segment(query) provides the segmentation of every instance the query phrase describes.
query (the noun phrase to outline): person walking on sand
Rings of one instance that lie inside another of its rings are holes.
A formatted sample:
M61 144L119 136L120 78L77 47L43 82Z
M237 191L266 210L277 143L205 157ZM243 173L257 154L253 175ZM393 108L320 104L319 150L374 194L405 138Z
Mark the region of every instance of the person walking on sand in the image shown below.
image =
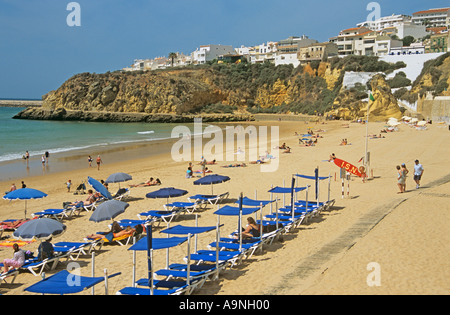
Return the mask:
M405 180L403 186L403 191L406 192L406 177L409 172L409 170L407 168L405 163L402 163L401 168L401 172L402 170Z
M204 178L205 176L206 170L206 166L207 162L205 158L202 155L201 167L202 165L202 174Z
M27 168L29 165L29 163L30 155L28 151L27 150L24 156L25 159L27 164Z
M98 169L99 171L100 169L100 164L104 162L102 160L100 156L101 155L98 155L96 161Z
M404 173L403 171L399 165L396 166L397 172L397 184L399 188L400 191L397 193L402 193L405 191L403 190L405 179Z
M419 189L420 185L420 181L424 171L423 165L419 163L419 160L415 160L414 171L414 180L416 183L416 189Z
M89 155L87 160L88 160L89 167L92 167L92 162L93 160L91 156Z

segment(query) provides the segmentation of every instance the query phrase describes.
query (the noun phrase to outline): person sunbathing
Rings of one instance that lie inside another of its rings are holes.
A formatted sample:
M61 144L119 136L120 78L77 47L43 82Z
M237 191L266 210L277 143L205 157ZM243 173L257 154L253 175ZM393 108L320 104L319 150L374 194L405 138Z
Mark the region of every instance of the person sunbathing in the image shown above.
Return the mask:
M248 225L244 231L242 231L242 236L243 238L247 238L260 237L260 225L256 223L254 219L252 217L248 217L247 220ZM238 234L233 237L238 238Z
M77 201L70 203L66 204L64 207L66 208L74 206L77 207L84 206L88 206L92 204L97 200L96 195L94 195L93 190L88 190L88 196L85 201Z
M148 181L141 183L133 185L129 185L129 187L145 187L150 186L161 185L161 182L158 177L155 181L152 176Z
M289 146L287 146L285 151L282 152L284 153L291 153L291 150Z
M117 221L114 221L109 232L101 233L103 232L88 235L86 238L89 239L100 239L104 238L108 235L112 235L114 239L125 235L130 235L134 233L135 229L131 227L127 227L124 229L119 225Z
M265 163L264 159L259 159L255 161L251 161L248 163L253 164L261 164Z
M0 222L0 228L2 228L5 230L12 230L16 229L26 222L30 221L28 220L30 219L17 219L19 220L9 221L4 221Z
M244 163L234 163L236 164L232 164L221 166L226 168L235 167L246 167L246 164Z

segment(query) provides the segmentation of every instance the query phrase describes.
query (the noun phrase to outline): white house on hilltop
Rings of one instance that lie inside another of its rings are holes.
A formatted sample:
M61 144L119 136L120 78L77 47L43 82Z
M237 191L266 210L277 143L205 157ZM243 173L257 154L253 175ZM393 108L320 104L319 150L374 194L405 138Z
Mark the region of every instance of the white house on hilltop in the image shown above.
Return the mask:
M216 59L220 56L224 55L233 54L236 52L231 45L218 45L203 45L196 49L191 55L193 64L203 64L209 61Z

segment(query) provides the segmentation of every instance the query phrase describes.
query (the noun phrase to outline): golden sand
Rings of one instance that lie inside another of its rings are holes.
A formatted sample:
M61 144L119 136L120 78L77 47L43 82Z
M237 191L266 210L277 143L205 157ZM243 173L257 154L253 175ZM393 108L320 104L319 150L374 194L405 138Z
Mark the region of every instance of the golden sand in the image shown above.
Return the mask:
M289 185L293 173L312 175L315 168L319 167L321 177L331 174L331 198L336 200L334 208L288 234L238 266L223 272L218 281L206 283L196 294L210 295L261 294L285 295L308 294L450 294L450 253L448 249L450 238L449 188L450 170L448 166L450 134L446 125L430 125L426 131L419 131L406 125L400 125L398 132L383 134L385 139L369 139L369 147L374 178L364 183L354 176L350 182L350 198L342 198L339 176L339 169L333 163L325 162L331 153L355 165L364 154L366 126L352 123L345 129L340 121L317 125L300 122L272 122L280 127L280 143L284 142L292 148L292 154L280 154L279 169L272 173L261 173L259 164L236 168L222 168L226 161L209 167L216 173L231 176L231 181L214 186L214 193L230 192L230 199L236 199L241 192L251 198L268 199L270 186ZM78 197L66 191L65 183L70 178L74 188L89 176L104 180L113 172L126 172L133 176L133 180L122 185L142 182L151 177L160 178L164 187L174 187L188 190L190 194L172 201L186 201L186 196L210 192L208 187L192 185L195 179L185 179L187 162L175 163L168 153L157 157L103 165L98 172L94 167L25 179L28 186L47 192L48 197L28 202L28 214L49 208L60 208L63 201L73 201ZM127 246L104 246L95 259L96 275L101 275L106 267L109 273L122 272L121 276L110 279L110 294L132 284L132 255ZM83 212L79 217L64 221L68 228L66 233L53 241L82 241L86 235L99 231L107 231L109 222L95 223L89 221L90 213ZM130 207L116 219L136 219L139 212L162 208L166 200L145 198L145 194L158 188L152 187L131 188ZM0 289L1 294L25 294L24 289L40 279L26 272L20 272L14 284L1 284ZM326 130L315 147L300 147L294 132L305 133L308 127ZM11 202L0 200L0 219L23 218L23 201ZM395 166L405 162L410 171L407 180L407 193L397 194ZM214 213L216 206L198 212L199 226L215 225L218 219ZM419 159L425 169L421 188L416 191L413 179L414 159ZM223 237L237 228L237 218L221 217ZM137 253L137 277L147 277L147 267L145 253ZM170 249L170 262L181 262L186 253L186 245ZM91 257L82 257L77 262L81 268L81 275L91 276ZM199 236L198 249L204 249L215 237L214 232ZM165 268L165 251L156 251L154 268ZM195 215L182 215L174 224L194 225ZM384 123L370 123L369 134L377 133L384 128ZM2 247L0 251L0 260L12 257L12 248ZM47 276L66 268L68 262L64 262L55 270L46 272ZM36 252L38 241L22 247ZM321 199L326 199L326 184L321 185ZM339 141L346 137L351 145L341 146ZM95 290L96 294L104 294L104 289L100 284ZM6 191L12 182L2 182L0 186ZM118 184L110 184L110 191L117 189ZM154 237L159 237L160 228L154 230ZM312 183L302 179L299 186ZM89 289L81 294L91 294ZM194 171L201 168L195 164Z

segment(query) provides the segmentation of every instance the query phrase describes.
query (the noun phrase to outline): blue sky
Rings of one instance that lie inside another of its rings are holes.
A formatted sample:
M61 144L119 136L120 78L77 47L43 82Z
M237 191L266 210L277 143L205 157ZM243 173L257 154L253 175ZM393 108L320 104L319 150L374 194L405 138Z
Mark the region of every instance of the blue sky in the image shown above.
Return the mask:
M325 41L338 34L341 29L349 28L365 20L369 13L366 8L371 1L351 0L334 1L268 0L168 0L163 1L143 0L78 0L81 10L81 27L69 27L65 21L70 12L66 10L69 0L0 0L0 98L38 98L50 91L56 89L72 75L83 72L93 72L100 73L117 70L129 65L137 58L153 58L159 56L167 56L169 52L182 52L188 54L201 45L210 44L239 45L256 45L269 41L277 41L288 37L305 35L320 41ZM394 14L408 14L425 9L448 6L448 0L425 1L421 0L379 0L382 16Z

